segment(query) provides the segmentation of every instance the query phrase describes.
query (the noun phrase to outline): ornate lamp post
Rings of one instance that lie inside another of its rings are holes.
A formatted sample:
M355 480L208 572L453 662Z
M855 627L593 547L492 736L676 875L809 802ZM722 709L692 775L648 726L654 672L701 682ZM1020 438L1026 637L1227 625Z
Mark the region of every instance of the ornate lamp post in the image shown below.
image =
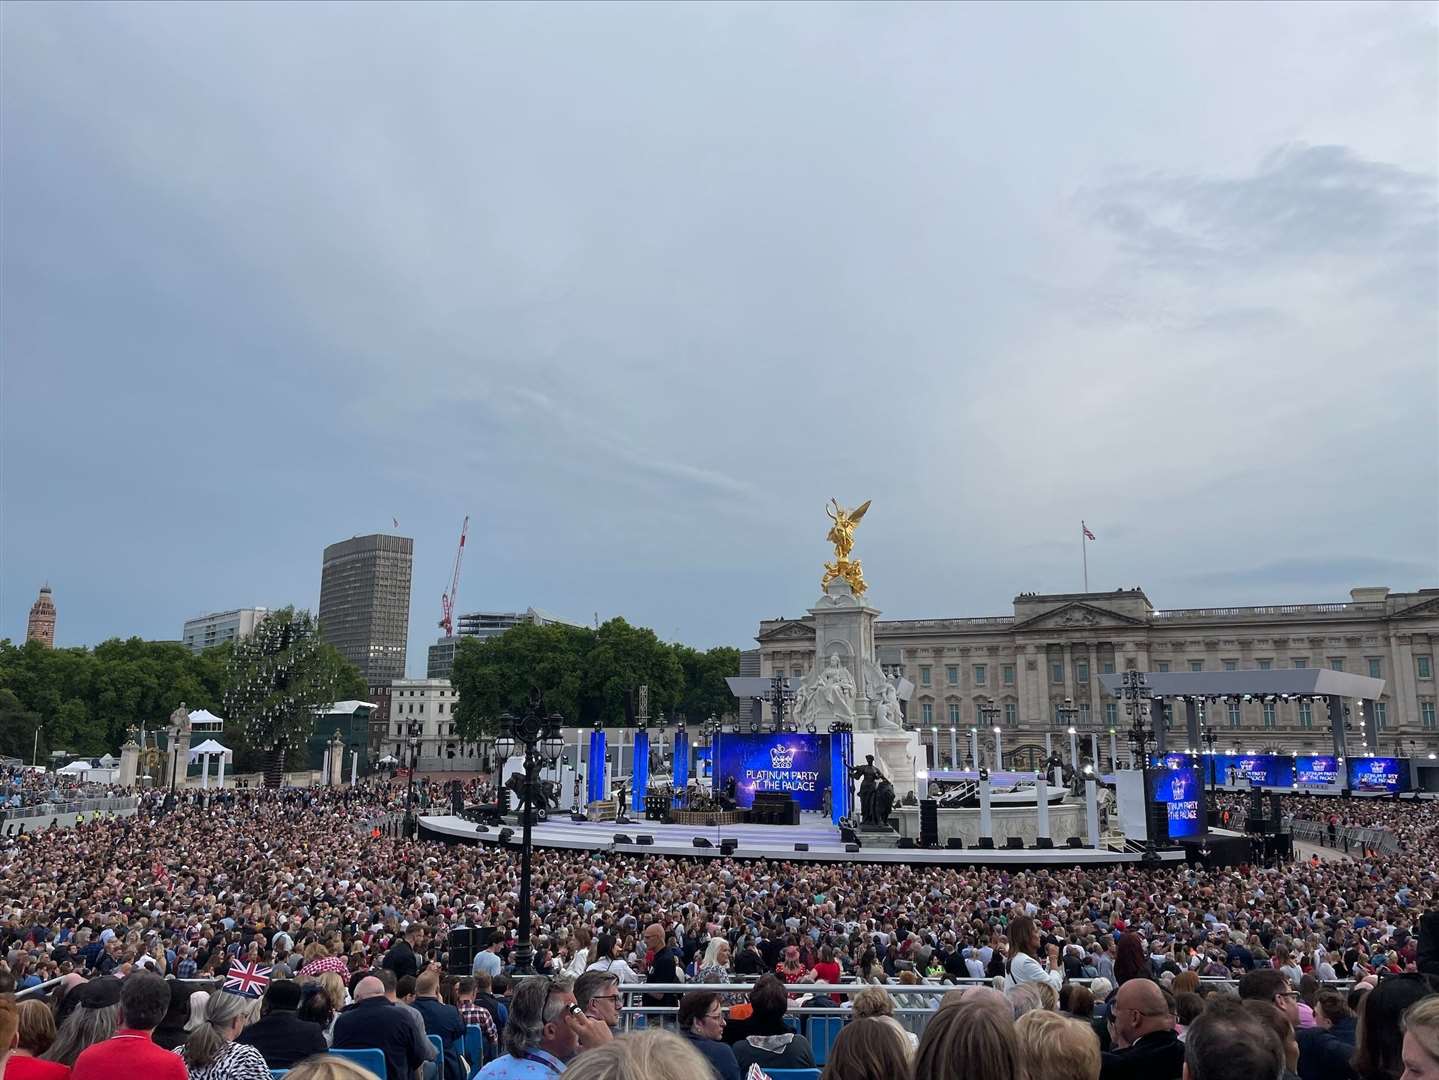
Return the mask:
M407 744L409 751L409 774L406 804L405 827L406 835L413 838L417 833L417 823L415 814L416 796L415 781L421 745L422 723L417 720L410 720L407 727Z
M977 705L976 710L982 719L982 723L991 727L995 736L996 758L994 765L994 769L1003 769L1002 761L998 759L1000 751L1000 729L997 723L997 719L1001 712L1001 708L991 702Z
M1125 671L1119 696L1124 700L1125 710L1131 721L1129 740L1139 758L1142 768L1148 768L1148 743L1154 736L1152 728L1148 725L1150 701L1150 695L1145 673L1138 671Z
M503 762L522 749L524 756L524 781L521 800L522 836L519 927L514 969L517 976L533 975L533 949L531 943L531 912L533 795L538 783L537 774L543 760L556 758L563 752L562 717L556 713L545 716L542 693L534 689L523 714L519 717L506 713L501 718L501 734L496 740L497 752Z

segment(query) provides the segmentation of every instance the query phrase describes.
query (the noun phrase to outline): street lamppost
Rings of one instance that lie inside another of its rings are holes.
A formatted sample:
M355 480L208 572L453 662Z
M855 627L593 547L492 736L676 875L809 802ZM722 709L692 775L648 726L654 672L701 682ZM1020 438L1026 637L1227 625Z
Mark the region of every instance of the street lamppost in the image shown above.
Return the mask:
M1000 759L1000 729L997 723L997 719L1001 712L1000 707L991 702L977 705L976 710L983 723L992 727L992 731L995 736L996 756L994 767L998 771L1003 767Z
M1074 703L1073 699L1067 697L1060 706L1056 707L1056 715L1060 724L1066 728L1069 739L1071 754L1071 767L1074 784L1078 784L1079 768L1077 757L1077 729L1074 725L1080 711Z
M421 744L422 724L419 720L410 720L407 726L407 743L409 751L409 773L406 806L405 827L406 835L412 838L417 834L417 825L415 813L416 793L415 786L417 767Z
M496 740L497 753L503 761L523 749L524 781L521 798L522 835L519 928L513 973L521 976L534 975L531 936L532 823L534 816L533 803L538 771L543 760L558 757L563 751L562 718L557 712L545 716L542 692L533 689L528 703L521 716L506 713L501 718L501 734Z

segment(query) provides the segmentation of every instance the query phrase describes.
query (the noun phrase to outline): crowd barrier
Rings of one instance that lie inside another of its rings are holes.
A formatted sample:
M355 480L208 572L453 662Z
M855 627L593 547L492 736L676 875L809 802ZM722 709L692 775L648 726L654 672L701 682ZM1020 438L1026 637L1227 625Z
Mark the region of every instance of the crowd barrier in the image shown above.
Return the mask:
M1292 833L1295 839L1349 853L1373 852L1388 855L1396 854L1400 849L1399 838L1388 829L1345 826L1337 826L1332 837L1327 823L1294 818L1291 822Z
M0 832L10 835L23 829L26 833L47 827L54 821L63 827L73 824L75 816L84 814L87 819L93 814L128 816L136 812L140 803L140 796L115 796L111 797L79 799L60 802L48 802L19 807L9 807L0 812Z

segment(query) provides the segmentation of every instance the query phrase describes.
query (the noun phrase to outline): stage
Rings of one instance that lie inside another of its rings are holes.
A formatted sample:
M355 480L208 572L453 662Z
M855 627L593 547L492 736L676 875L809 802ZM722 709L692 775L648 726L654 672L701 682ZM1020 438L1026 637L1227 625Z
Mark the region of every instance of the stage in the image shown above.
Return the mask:
M721 840L736 840L733 858L825 862L1030 866L1138 864L1141 860L1140 852L1090 848L948 849L861 847L857 852L847 852L838 829L820 814L803 813L798 825L737 824L707 828L642 821L621 825L610 822L575 822L563 816L532 826L532 842L538 848L711 858L721 857ZM421 836L449 842L500 844L500 828L480 826L452 814L420 817ZM1162 863L1183 863L1186 854L1181 849L1158 852ZM521 831L520 826L505 826L513 830L508 844L518 849ZM638 844L640 835L653 837L653 844ZM617 833L634 842L615 842ZM697 836L712 846L695 846ZM795 844L806 844L809 850L795 851Z

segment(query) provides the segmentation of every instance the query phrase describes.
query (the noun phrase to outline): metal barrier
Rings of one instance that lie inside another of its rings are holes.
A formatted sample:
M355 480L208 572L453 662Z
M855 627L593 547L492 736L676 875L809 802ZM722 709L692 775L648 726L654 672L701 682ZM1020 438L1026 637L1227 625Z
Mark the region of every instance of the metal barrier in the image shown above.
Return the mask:
M49 819L70 814L106 813L136 810L140 803L140 796L111 796L32 804L18 807L6 807L0 814L0 825L19 820Z
M1360 852L1371 851L1388 855L1396 854L1400 849L1399 838L1388 829L1346 826L1338 826L1331 841L1328 823L1299 819L1291 819L1290 824L1295 839L1347 852Z

